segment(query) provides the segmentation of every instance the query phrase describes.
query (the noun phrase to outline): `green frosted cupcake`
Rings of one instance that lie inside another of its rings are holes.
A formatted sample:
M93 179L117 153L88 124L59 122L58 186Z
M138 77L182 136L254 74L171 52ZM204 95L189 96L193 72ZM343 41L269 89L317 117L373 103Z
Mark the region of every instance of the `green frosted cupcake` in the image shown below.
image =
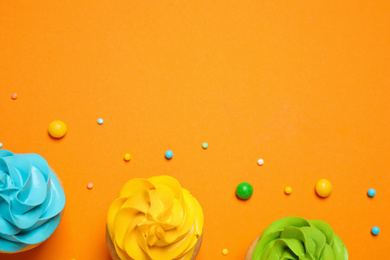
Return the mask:
M263 233L254 240L247 253L245 260L325 260L348 260L348 253L344 244L338 236L333 231L329 224L320 220L308 220L298 217L287 217L276 221L266 228Z

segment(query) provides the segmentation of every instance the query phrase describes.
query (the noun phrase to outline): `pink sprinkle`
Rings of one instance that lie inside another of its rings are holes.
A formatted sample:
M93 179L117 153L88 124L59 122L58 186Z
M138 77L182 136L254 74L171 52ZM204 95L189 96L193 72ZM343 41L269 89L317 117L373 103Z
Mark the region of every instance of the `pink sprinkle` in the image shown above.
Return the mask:
M13 93L11 96L12 99L15 100L16 100L18 96L17 95L16 93Z
M88 189L92 189L93 187L93 183L88 183L87 186Z

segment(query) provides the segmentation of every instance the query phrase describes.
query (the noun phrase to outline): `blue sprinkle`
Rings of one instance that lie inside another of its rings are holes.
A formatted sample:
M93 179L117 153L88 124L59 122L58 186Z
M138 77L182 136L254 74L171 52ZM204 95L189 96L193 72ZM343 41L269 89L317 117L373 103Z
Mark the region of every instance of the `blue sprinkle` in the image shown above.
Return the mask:
M170 150L169 150L165 152L165 156L167 159L171 159L173 156L173 152Z
M97 121L98 124L101 125L105 122L104 121L102 118L99 118Z
M379 227L376 226L372 227L371 232L371 233L376 236L377 235L378 235L380 231Z
M367 194L369 197L373 197L377 194L376 193L375 189L372 188L368 190Z
M3 144L1 142L0 144L0 148L2 148Z

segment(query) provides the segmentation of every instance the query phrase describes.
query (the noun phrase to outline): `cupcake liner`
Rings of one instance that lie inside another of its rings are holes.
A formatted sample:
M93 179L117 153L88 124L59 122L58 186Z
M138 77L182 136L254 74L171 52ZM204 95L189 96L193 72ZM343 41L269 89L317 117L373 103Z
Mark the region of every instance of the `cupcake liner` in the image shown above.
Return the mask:
M252 243L249 248L245 257L245 260L252 260L252 256L255 248L257 244L259 241L261 234L257 236Z

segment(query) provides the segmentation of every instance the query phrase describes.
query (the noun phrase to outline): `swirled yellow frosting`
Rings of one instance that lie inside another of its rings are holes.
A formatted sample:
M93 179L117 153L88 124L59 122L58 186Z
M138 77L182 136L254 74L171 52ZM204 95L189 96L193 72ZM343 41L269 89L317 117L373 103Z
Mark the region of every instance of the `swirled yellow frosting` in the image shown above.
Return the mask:
M181 187L179 183L175 178L168 176L158 176L147 179L132 179L125 184L121 190L119 197L111 205L108 212L107 224L109 235L115 247L118 256L123 260L190 260L196 245L202 233L203 225L203 212L197 200L185 189Z

